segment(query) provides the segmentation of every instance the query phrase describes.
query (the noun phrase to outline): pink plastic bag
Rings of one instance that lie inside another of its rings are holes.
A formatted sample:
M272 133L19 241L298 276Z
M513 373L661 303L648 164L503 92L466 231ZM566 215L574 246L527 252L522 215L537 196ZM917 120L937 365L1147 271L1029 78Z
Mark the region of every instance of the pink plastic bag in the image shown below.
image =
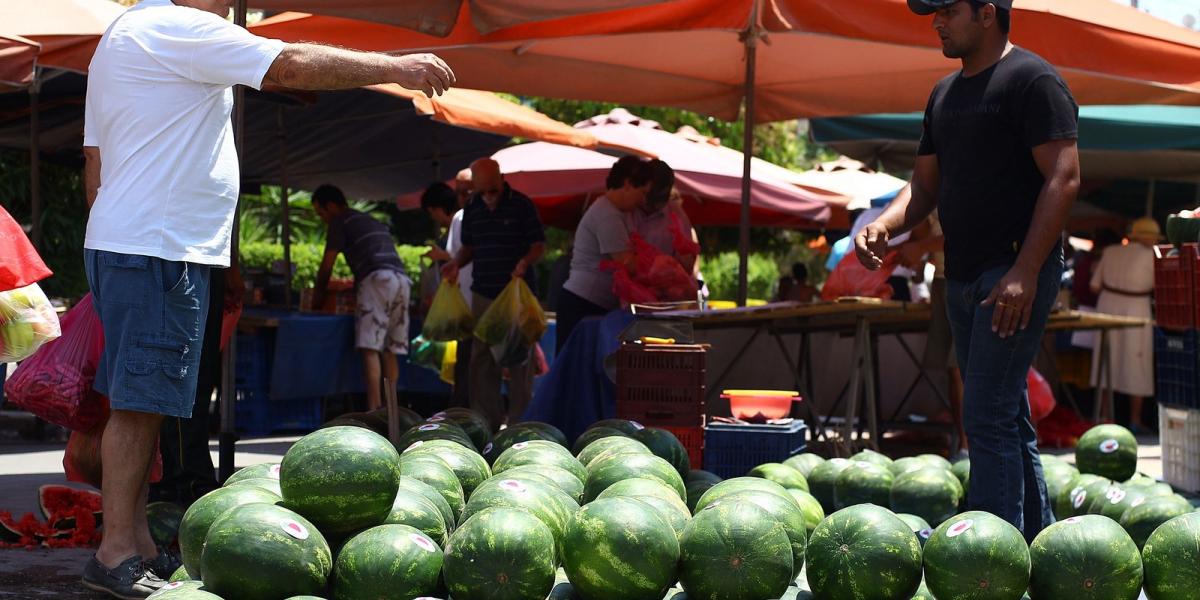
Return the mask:
M77 431L89 431L103 420L107 412L107 406L98 404L90 395L98 363L104 347L103 331L98 316L93 309L91 294L88 294L61 319L62 336L45 344L29 358L19 365L5 385L5 393L9 401L47 421Z
M1032 422L1037 422L1049 416L1056 406L1056 401L1049 382L1035 369L1031 368L1027 376L1027 383Z
M883 265L880 269L872 271L863 266L854 252L848 253L837 265L822 288L821 298L826 301L834 301L841 297L867 297L883 299L891 299L894 291L888 281L898 264L899 252L892 250L885 256Z

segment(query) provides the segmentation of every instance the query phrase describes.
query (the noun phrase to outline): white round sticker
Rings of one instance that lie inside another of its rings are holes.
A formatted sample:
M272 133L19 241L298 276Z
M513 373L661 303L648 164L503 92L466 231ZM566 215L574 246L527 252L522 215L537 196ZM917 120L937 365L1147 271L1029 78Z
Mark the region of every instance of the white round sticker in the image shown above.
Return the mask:
M422 425L418 427L418 431L433 431L439 429L441 426L435 423L430 424Z
M436 415L431 417L430 418L426 420L431 423L439 423L445 421L445 416Z
M418 440L405 449L405 452L412 450L421 446L425 443L423 440Z
M166 590L172 590L177 589L184 586L182 582L177 581L168 583L159 589Z
M1146 497L1140 497L1136 499L1131 503L1131 508L1134 508L1139 506L1145 503L1146 501Z
M947 532L947 537L952 538L958 537L973 527L973 519L966 519L951 526Z
M444 417L447 415L446 411L439 411L432 416L435 417Z
M517 443L512 445L511 448L519 450L521 450L529 446L530 445L526 442L519 442Z
M488 442L483 449L483 453L486 454L490 453L493 448L493 443Z
M925 528L918 531L918 536L923 539L927 540L933 535L933 530L929 528Z
M498 484L501 489L521 493L526 491L526 486L519 481L508 479L502 481Z
M1127 494L1126 490L1120 489L1112 489L1107 495L1108 500L1109 499L1111 504L1118 504L1126 498Z
M307 540L310 534L306 527L296 521L288 519L281 522L280 525L284 532L296 539L301 540Z
M268 475L270 478L279 479L280 475L281 465L279 464L274 464L269 468Z
M1062 522L1069 524L1074 524L1080 522L1082 519L1079 517L1071 517Z
M419 547L428 552L433 552L437 549L435 544L431 540L424 536L419 534L410 534L409 539Z
M1073 505L1074 508L1077 509L1081 508L1086 501L1087 495L1086 489L1074 496Z
M1115 439L1108 439L1100 444L1099 448L1101 452L1106 454L1110 454L1116 451L1120 448L1119 442Z
M642 430L646 428L643 425L636 421L630 421L630 423L634 428L638 430Z

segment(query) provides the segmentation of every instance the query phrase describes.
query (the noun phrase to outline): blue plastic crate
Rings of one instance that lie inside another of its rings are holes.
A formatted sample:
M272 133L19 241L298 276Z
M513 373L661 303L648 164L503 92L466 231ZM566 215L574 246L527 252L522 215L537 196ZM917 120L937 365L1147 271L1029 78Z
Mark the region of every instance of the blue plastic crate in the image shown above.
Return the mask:
M248 334L238 333L237 338L237 344L235 374L236 386L241 389L258 390L264 391L269 389L271 374L271 360L273 348L273 339L263 333L255 334Z
M781 462L789 457L803 452L806 445L806 425L798 420L786 425L772 425L711 423L705 428L703 456L704 469L725 478L744 476L748 471L761 464L773 462Z
M1197 331L1193 330L1179 332L1155 328L1155 349L1156 399L1161 405L1185 408L1198 408L1197 396L1200 391L1200 380L1198 374Z
M238 389L235 406L237 429L247 435L254 436L262 436L277 432L310 432L320 427L323 423L323 398L315 397L281 400L273 400L265 391L245 390Z

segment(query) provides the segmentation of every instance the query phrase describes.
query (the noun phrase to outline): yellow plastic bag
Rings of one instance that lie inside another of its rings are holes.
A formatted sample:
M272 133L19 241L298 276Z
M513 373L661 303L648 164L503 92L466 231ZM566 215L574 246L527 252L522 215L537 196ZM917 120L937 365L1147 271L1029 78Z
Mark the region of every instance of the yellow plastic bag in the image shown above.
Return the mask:
M461 293L458 284L443 280L439 286L423 325L421 336L427 340L447 342L468 339L474 327L474 318Z
M514 278L505 288L480 318L475 329L475 337L489 346L498 365L502 367L513 367L521 365L529 360L533 346L541 339L547 328L547 319L537 299L523 279Z

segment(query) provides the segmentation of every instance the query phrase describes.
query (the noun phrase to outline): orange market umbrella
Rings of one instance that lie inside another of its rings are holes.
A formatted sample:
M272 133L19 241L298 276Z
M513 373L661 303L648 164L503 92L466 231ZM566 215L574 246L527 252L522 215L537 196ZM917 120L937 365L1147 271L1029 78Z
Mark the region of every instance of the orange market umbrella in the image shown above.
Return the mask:
M37 55L40 50L40 46L37 42L18 36L0 35L0 86L22 87L32 82L33 78Z
M111 0L37 0L36 4L25 1L15 0L0 3L0 35L18 35L41 44L41 49L38 59L39 66L65 69L85 73L97 43L110 24L126 9Z

